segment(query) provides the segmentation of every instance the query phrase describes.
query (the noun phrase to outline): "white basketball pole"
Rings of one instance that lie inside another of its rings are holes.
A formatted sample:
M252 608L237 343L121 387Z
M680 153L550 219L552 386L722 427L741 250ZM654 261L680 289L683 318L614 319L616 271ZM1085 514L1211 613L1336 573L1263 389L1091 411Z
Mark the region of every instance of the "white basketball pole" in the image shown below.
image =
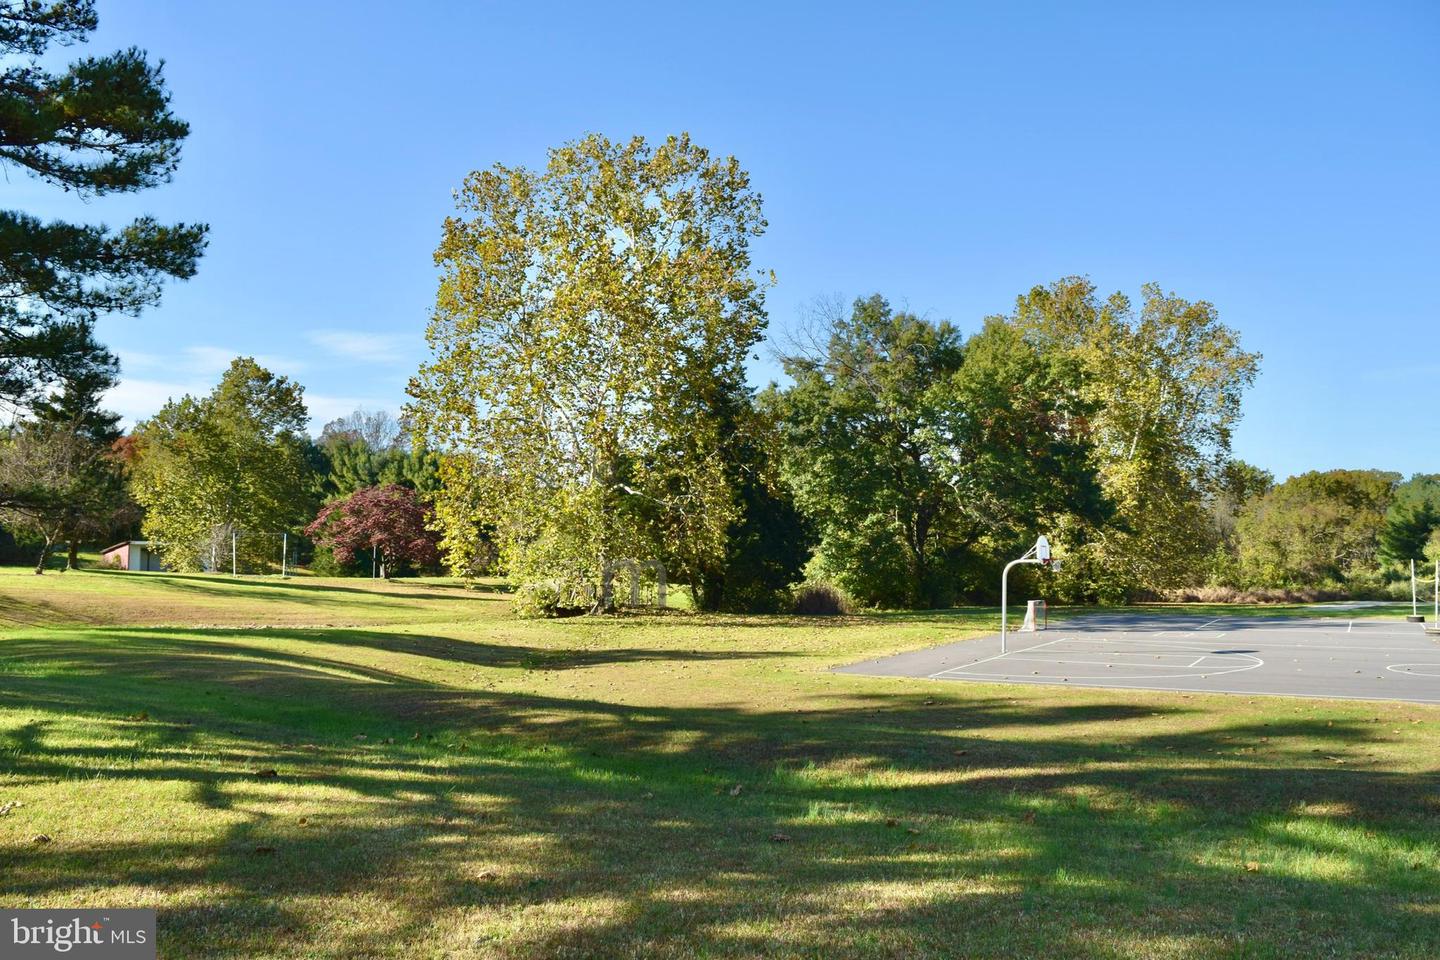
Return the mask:
M1412 585L1412 616L1418 616L1418 600L1416 576L1414 558L1410 562L1410 569Z
M282 533L282 555L281 574L282 580L286 575L286 564L288 548L288 530Z
M237 552L237 547L238 531L232 527L232 577L237 576L237 562L236 558Z
M1002 595L1001 600L1002 612L1001 653L1007 652L1008 592L1008 574L1014 566L1024 563L1043 563L1051 559L1050 545L1047 538L1043 535L1038 537L1036 543L1025 555L1007 564L1004 568L1002 574Z

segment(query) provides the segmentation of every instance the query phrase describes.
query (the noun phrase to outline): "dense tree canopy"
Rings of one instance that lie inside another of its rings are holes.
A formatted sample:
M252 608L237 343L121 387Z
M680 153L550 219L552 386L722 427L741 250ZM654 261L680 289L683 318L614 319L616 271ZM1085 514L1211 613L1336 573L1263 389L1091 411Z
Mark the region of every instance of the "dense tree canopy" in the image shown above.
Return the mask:
M101 407L101 395L115 383L111 371L101 368L82 372L77 378L63 382L57 392L38 398L28 416L11 425L0 438L0 523L41 542L36 572L41 574L53 545L62 540L68 543L67 569L76 568L81 537L108 536L118 526L132 521L135 513L126 492L121 459L114 448L121 435L118 415Z
M70 548L66 566L73 569L80 536L105 535L127 518L127 500L122 474L110 454L110 447L64 421L25 421L0 435L0 483L22 494L7 504L0 504L0 523L41 541L34 572L42 574L54 545L68 540Z
M451 568L468 570L481 528L493 528L507 569L518 581L559 578L580 594L596 596L607 565L620 558L653 559L680 542L693 557L720 558L737 507L719 451L725 442L716 404L764 328L763 289L750 264L749 243L765 228L759 197L734 158L714 156L682 135L652 146L640 137L620 144L594 135L554 150L545 171L498 167L470 175L458 194L459 214L447 220L435 261L444 271L428 338L436 356L411 383L409 413L424 440L444 455L437 511Z
M1032 533L1037 524L1073 514L1096 522L1106 511L1093 470L1083 408L1054 358L1043 357L1011 325L995 320L965 343L953 326L894 311L882 297L858 300L849 316L833 317L819 350L786 358L786 369L795 382L782 398L786 475L801 509L813 520L821 534L819 566L861 601L883 605L934 606L950 603L967 585L965 567L975 568L978 549L987 544L1012 544Z
M133 497L147 510L142 528L171 569L202 569L228 553L232 533L276 534L299 527L313 515L303 388L284 377L277 377L250 358L236 358L209 396L171 401L160 412L135 428L140 453L132 474Z
M780 471L781 439L772 391L759 402L744 384L735 382L718 392L710 414L718 418L723 441L717 450L727 482L735 494L735 512L725 533L723 554L695 550L684 539L669 542L662 556L672 577L691 586L698 606L705 610L773 612L785 604L787 587L799 581L814 546L812 530L800 512Z
M1239 417L1242 396L1257 374L1259 355L1242 349L1237 332L1221 323L1214 306L1203 301L1186 301L1147 284L1138 315L1128 298L1117 292L1101 302L1092 283L1084 278L1067 278L1019 297L1012 320L1043 354L1061 353L1074 363L1076 387L1093 412L1088 416L1104 492L1116 509L1113 521L1089 532L1088 542L1071 552L1063 578L1074 597L1120 599L1129 594L1197 582L1219 537L1207 511L1230 459L1231 432Z
M1380 534L1380 553L1383 558L1402 567L1412 561L1427 558L1427 549L1440 531L1440 474L1418 474L1397 486L1393 499L1387 508Z
M1291 586L1342 585L1375 572L1379 536L1399 475L1379 470L1333 470L1307 473L1292 477L1250 502L1241 513L1238 526L1242 573L1250 583L1269 586Z
M142 190L169 180L189 127L172 113L159 66L135 49L76 60L58 73L41 64L50 47L83 41L97 24L92 0L3 0L0 4L0 158L60 188L91 196ZM0 401L21 406L41 396L55 383L115 368L115 361L93 338L93 324L101 313L134 313L158 301L164 279L191 277L205 244L206 227L186 224L164 225L144 216L116 230L98 225L46 222L22 212L0 209Z
M788 356L784 364L795 385L784 393L782 426L786 452L785 473L800 508L813 520L821 536L822 566L856 597L868 602L892 605L933 606L948 572L943 563L958 521L959 501L950 485L948 464L935 458L932 443L939 430L951 377L961 366L961 339L955 328L894 311L879 295L856 301L850 316L829 317L830 329L815 338L820 349Z
M359 409L352 414L327 423L322 430L317 446L324 459L322 490L328 496L344 496L366 487L398 484L429 495L439 490L439 457L428 449L414 447L409 432L402 423L384 411L368 412Z

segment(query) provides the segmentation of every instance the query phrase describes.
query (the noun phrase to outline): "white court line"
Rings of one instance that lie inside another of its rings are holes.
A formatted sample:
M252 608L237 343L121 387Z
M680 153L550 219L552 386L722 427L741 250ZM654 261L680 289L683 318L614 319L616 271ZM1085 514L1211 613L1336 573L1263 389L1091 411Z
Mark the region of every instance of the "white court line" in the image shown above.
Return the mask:
M1064 638L1059 638L1055 640L1025 648L1019 651L1007 651L966 664L971 667L980 664L1010 656L1013 653L1021 653L1049 646L1053 644L1063 642ZM962 666L945 670L929 676L930 679L935 679L955 670L963 669Z
M1202 656L1195 660L1195 661L1188 665L1189 668L1192 668L1198 665L1202 662L1208 657Z
M1203 629L1211 624L1218 622L1224 618L1216 618L1192 629L1199 631Z
M1348 622L1346 633L1348 634L1353 631L1354 621L1352 620Z
M1253 663L1243 666L1222 669L1216 668L1203 672L1191 671L1179 674L1165 674L1142 676L1125 676L1126 665L1122 665L1120 675L1082 675L1060 676L1063 682L1092 680L1116 683L1147 683L1157 680L1186 679L1198 676L1203 679L1256 669L1263 666L1265 661L1251 655L1243 655ZM1055 677L1020 676L1015 674L995 674L969 671L970 676L955 676L968 671L955 670L948 676L935 675L930 679L943 679L966 680L976 679L1008 681L1013 679L1022 682L1057 682ZM1039 661L1055 665L1054 661Z
M1426 678L1440 678L1440 663L1405 663L1388 665L1385 670L1408 676ZM1433 672L1418 672L1412 669L1405 669L1416 667L1428 668Z
M1021 656L1027 653L1065 643L1137 643L1150 642L1143 640L1107 640L1095 638L1062 637L1054 640L1017 650L997 654L928 675L930 679L944 678L947 674L973 672L972 668L982 664L998 660L1054 663L1089 663L1099 665L1112 665L1113 660L1088 661L1071 659L1061 660L1049 657L1032 658ZM1183 655L1175 652L1131 651L1113 651L1108 657L1144 657L1158 659L1162 657L1175 657ZM1177 668L1179 664L1162 662L1158 664L1144 663L1124 666L1145 666L1153 668ZM1188 649L1180 648L1185 653L1196 653L1201 651L1192 647ZM1076 653L1099 653L1105 651L1081 650ZM1215 654L1211 651L1205 651L1207 657ZM1242 654L1248 658L1254 659L1252 655ZM1064 656L1064 651L1053 651Z
M1092 636L1083 634L1059 638L1015 651L1000 653L929 675L930 679L943 678L948 674L967 671L972 667L1004 658L1013 658L1014 654L1051 647L1061 643L1122 644L1151 644L1187 652L1199 652L1194 645L1203 641L1197 639L1155 640L1153 636L1161 636L1177 631L1162 631L1152 636ZM1428 643L1399 647L1308 642L1274 643L1256 639L1256 643L1264 643L1264 650L1304 650L1316 653L1413 653L1420 649L1429 649ZM1338 626L1338 621L1303 621L1290 627L1231 627L1229 632L1218 634L1212 641L1229 636L1232 643L1244 643L1246 634L1275 633L1302 635L1312 632L1330 636ZM1365 631L1367 636L1391 636L1424 641L1424 635L1417 632ZM1145 652L1114 651L1113 656L1147 656ZM1292 696L1297 694L1264 693L1261 695Z
M1419 644L1415 646L1398 647L1363 645L1323 645L1311 642L1285 644L1266 642L1265 649L1300 649L1316 651L1353 651L1358 652L1413 651L1417 649L1429 649L1429 644ZM1065 639L1073 641L1082 641L1104 643L1129 643L1133 644L1157 642L1147 637L1134 638L1073 636ZM1170 640L1158 642L1163 645L1175 645L1180 649L1193 648L1197 640ZM1243 634L1231 636L1232 643L1244 642ZM1408 633L1400 636L1410 636Z
M1045 663L1057 666L1086 665L1118 666L1111 660L1096 660L1067 658L1062 660L1043 657L1006 656L1005 662ZM1118 665L1122 668L1122 672L1139 668L1154 669L1172 669L1193 667L1195 664L1161 663L1123 663ZM965 668L952 668L951 672L976 672ZM1249 659L1253 659L1248 655L1244 655ZM1207 659L1203 656L1200 660Z
M1265 690L1249 690L1206 687L1202 688L1169 686L1163 687L1149 687L1140 685L1147 680L1165 678L1136 678L1133 682L1123 678L1094 678L1102 682L1065 684L1049 678L1031 677L1006 677L1003 681L989 676L983 680L967 677L963 678L945 678L968 682L985 682L1064 686L1105 690L1123 689L1159 693L1187 693L1253 696L1268 696L1297 699L1326 700L1347 700L1431 704L1440 705L1440 698L1415 698L1400 696L1364 696L1337 694L1311 694ZM906 679L900 676L891 679Z

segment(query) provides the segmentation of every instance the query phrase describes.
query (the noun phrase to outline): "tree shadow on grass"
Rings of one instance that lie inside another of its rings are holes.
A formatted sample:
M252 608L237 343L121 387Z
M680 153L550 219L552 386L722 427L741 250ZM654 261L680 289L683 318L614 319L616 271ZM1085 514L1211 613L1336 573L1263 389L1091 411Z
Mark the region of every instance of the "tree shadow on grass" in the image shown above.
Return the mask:
M1058 703L976 687L926 695L848 694L808 710L649 706L467 689L328 657L229 642L222 660L162 631L127 631L116 642L73 636L4 642L0 653L18 666L0 674L0 707L50 715L21 721L0 739L4 783L69 782L132 792L144 804L144 784L188 783L188 800L169 803L224 814L187 830L110 840L103 816L86 833L5 851L6 905L71 902L103 887L163 891L160 928L165 956L1051 956L1431 956L1440 944L1433 918L1440 896L1433 835L1440 824L1435 774L1339 767L1313 750L1356 753L1381 736L1364 718L1204 725L1196 708L1098 693ZM1189 720L1185 733L1144 729L1144 718ZM110 733L77 739L76 721ZM456 660L447 642L427 655ZM1342 812L1298 815L1300 806Z
M335 593L361 595L379 602L390 599L454 602L458 601L503 602L507 600L502 591L493 589L473 590L450 584L422 584L420 590L398 586L405 581L384 581L381 587L344 586L330 579L323 583L273 578L237 578L222 574L193 574L162 572L136 572L111 570L89 570L84 575L125 578L143 577L144 581L162 583L166 588L202 593L206 595L261 600L282 600L288 602L325 602L325 595Z

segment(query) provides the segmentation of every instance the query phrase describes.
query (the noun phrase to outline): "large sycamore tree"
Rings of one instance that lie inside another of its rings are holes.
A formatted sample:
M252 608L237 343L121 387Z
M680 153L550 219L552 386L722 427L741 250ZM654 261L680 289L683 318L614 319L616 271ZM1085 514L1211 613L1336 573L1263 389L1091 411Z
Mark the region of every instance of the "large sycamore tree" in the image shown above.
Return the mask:
M735 158L717 156L681 135L654 145L639 137L621 143L595 134L551 151L545 170L498 166L467 177L434 257L443 274L428 337L434 356L411 382L409 414L421 439L442 454L443 489L435 501L443 548L452 569L467 570L485 534L493 532L505 568L518 582L558 582L574 606L595 602L607 567L619 560L675 556L687 564L719 561L738 506L723 460L724 418L716 413L733 384L743 379L742 362L764 331L764 283L751 264L750 243L765 227L759 198Z
M1191 584L1203 578L1220 537L1208 510L1231 464L1231 434L1240 417L1242 396L1257 374L1260 355L1243 349L1238 332L1222 323L1212 303L1181 299L1153 284L1144 286L1139 310L1119 292L1101 301L1092 282L1072 276L1020 296L1010 321L1043 353L1065 356L1076 371L1069 386L1092 411L1089 418L1103 490L1117 512L1103 527L1073 527L1059 531L1067 549L1065 588L1077 598L1118 600L1135 593Z
M143 190L166 182L175 170L188 126L172 113L160 66L137 49L81 58L55 69L54 48L82 42L98 24L92 0L0 0L0 166L16 167L60 189L88 198ZM102 225L43 220L26 212L0 209L0 404L23 407L44 396L55 384L112 372L116 360L93 339L93 324L102 313L135 313L158 301L165 279L191 277L205 244L206 227L192 224L163 224L144 216L115 229Z

